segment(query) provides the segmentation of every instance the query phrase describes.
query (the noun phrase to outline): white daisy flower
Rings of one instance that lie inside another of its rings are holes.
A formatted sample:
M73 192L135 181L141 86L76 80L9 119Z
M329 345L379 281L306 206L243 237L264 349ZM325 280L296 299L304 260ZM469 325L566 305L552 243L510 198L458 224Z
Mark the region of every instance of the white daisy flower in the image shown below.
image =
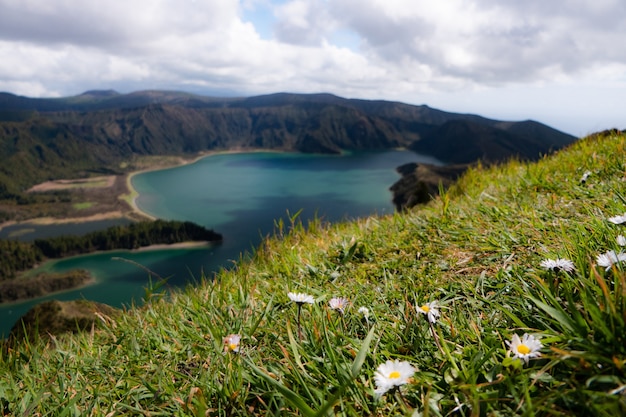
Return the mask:
M626 246L626 237L622 235L618 235L616 239L618 245L621 246Z
M336 298L331 298L329 301L329 305L331 309L336 310L341 314L344 314L345 309L348 305L349 304L349 300L345 298L341 297L334 297Z
M586 171L583 175L580 180L581 183L585 183L590 175L593 174L589 171Z
M626 213L622 214L624 215L619 215L608 218L608 221L615 224L622 224L626 223Z
M618 255L615 251L611 250L597 256L596 261L598 265L604 267L607 271L611 268L613 264L623 261L626 261L626 253L622 252L621 251Z
M567 272L571 272L575 270L575 266L573 262L567 259L558 258L556 259L547 259L543 260L540 264L543 268L547 270L551 270L555 272L562 271Z
M514 334L511 341L505 341L509 347L509 352L513 354L513 357L521 359L528 365L529 359L540 357L542 355L539 351L543 346L537 337L525 333L521 338L516 334Z
M239 352L240 347L241 335L237 334L231 334L223 338L224 348L225 352Z
M307 303L308 304L313 304L314 300L313 296L307 294L301 293L288 292L288 296L291 300L297 304L297 316L298 334L300 339L302 339L302 332L300 316L301 316L301 311L303 304Z
M381 396L391 389L409 383L410 379L416 371L416 370L409 362L396 360L388 360L383 364L379 365L374 375L374 379L376 384L375 394L379 397Z
M313 304L314 300L313 296L307 294L301 293L288 292L288 296L290 300L300 305L307 303L309 304Z
M358 313L362 314L366 319L369 317L369 309L366 307L363 306L358 309Z
M435 323L437 319L440 315L438 308L438 301L432 301L421 306L417 308L418 313L427 315L428 321L431 323Z

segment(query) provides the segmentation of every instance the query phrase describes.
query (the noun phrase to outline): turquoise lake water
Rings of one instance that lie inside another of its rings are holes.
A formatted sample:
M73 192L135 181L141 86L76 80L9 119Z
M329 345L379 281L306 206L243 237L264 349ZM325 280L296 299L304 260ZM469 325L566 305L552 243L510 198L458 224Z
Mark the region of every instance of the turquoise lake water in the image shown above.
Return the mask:
M209 276L221 268L228 268L259 243L263 236L273 233L275 221L301 210L300 218L304 221L317 217L332 222L376 214L388 214L394 211L389 188L400 176L394 169L407 162L440 163L435 159L408 151L386 151L382 152L361 152L337 156L279 153L251 153L214 155L185 166L135 175L131 181L139 194L137 204L144 211L162 219L189 220L221 233L225 239L221 244L200 248L155 250L134 252L120 251L85 255L47 263L43 268L55 271L83 268L89 270L97 282L87 287L22 303L0 306L0 335L6 335L16 320L35 304L49 299L68 300L86 298L119 307L139 304L150 277L147 268L157 276L167 277L169 285L177 288L198 280L202 275ZM32 227L31 233L21 236L35 238L41 235L62 234L65 229L80 234L81 225L62 228ZM86 231L92 226L86 224L81 227Z

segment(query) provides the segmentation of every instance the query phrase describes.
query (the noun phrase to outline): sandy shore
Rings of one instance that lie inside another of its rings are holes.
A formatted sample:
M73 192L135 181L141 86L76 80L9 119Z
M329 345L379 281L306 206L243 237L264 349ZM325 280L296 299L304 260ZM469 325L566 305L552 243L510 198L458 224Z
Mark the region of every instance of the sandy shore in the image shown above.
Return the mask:
M206 157L220 154L231 153L235 153L238 151L208 151L210 152L205 152L191 159L180 158L178 163L164 165L160 164L150 167L132 172L126 175L125 181L127 193L119 196L119 198L127 202L132 209L132 213L153 220L157 218L139 208L136 202L139 194L132 184L132 178L136 175L142 174L148 172L169 169L192 164Z
M257 149L229 149L231 150L210 151L204 152L190 159L180 158L179 163L168 165L157 165L132 172L126 175L126 182L127 194L119 196L120 198L126 201L132 209L132 213L144 217L151 219L155 219L155 217L148 213L143 211L137 206L136 201L139 194L132 184L132 178L136 175L142 174L148 172L175 168L195 163L202 159L213 156L229 154L250 153L279 153L284 151L277 150Z
M141 247L132 251L136 252L140 252L153 250L172 249L178 249L195 248L206 247L211 245L216 242L196 241L190 241L188 242L182 242L171 244L158 244L147 246Z

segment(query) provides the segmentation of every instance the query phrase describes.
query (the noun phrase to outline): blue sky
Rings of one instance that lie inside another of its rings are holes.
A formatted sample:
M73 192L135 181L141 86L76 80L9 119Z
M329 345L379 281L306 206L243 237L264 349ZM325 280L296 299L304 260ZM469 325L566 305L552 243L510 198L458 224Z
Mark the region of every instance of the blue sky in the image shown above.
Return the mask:
M278 92L331 93L347 98L384 99L507 120L534 119L578 136L609 128L626 129L622 100L626 95L626 4L621 0L448 0L439 2L420 0L114 0L103 2L76 0L0 0L0 91L34 97L70 96L92 89L113 89L122 92L150 89L175 89L202 94L248 96Z

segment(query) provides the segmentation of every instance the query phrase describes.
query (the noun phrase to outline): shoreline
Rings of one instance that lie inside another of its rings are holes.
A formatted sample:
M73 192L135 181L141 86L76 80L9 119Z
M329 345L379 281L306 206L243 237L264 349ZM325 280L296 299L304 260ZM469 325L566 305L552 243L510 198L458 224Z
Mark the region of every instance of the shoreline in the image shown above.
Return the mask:
M22 271L21 275L14 279L29 279L28 275L41 268L47 263L59 261L59 260L92 255L95 253L112 252L128 252L132 253L164 250L195 249L208 248L219 242L203 241L187 241L170 244L157 244L141 247L134 249L114 249L110 251L99 251L75 255L66 258L48 259L34 268L28 271ZM85 288L99 283L97 276L88 271L89 279L82 283L76 286L66 288L56 291L49 292L45 294L34 297L25 298L4 302L0 302L0 307L15 305L40 299L47 297ZM48 273L45 270L41 273Z
M132 178L137 175L149 172L171 169L193 164L205 158L219 155L255 153L299 153L276 149L270 149L234 148L231 149L204 151L188 157L179 155L156 155L161 157L170 158L169 162L154 163L150 166L113 177L120 177L111 182L110 180L106 188L110 188L115 181L123 181L125 190L116 196L118 200L124 201L130 209L126 210L122 209L97 213L88 216L60 218L54 217L36 217L18 221L10 220L0 223L0 229L16 225L57 225L71 223L82 223L105 220L128 219L132 221L142 220L156 220L157 217L141 209L137 204L138 192L132 184ZM60 183L66 183L70 185L87 182L94 178L79 178L74 180L55 180ZM42 184L38 184L30 188L36 188ZM404 148L394 148L394 150L401 150ZM174 158L178 162L173 162Z
M49 296L54 296L65 293L89 287L98 283L97 278L93 274L89 272L89 278L85 282L73 287L66 288L56 291L49 292L42 295L34 296L36 297L22 298L18 299L4 302L0 302L0 307L8 307L42 299Z
M135 249L119 249L122 250L127 250L131 252L141 252L162 250L179 249L190 249L197 248L210 247L215 244L217 244L221 241L187 241L185 242L181 242L169 244L155 244L147 246L140 247Z
M18 221L14 220L10 220L0 223L0 230L6 227L18 225L55 225L71 223L82 223L95 221L119 219L125 218L131 220L145 219L150 220L155 220L158 218L140 209L136 202L139 192L132 186L132 178L136 175L148 172L170 169L184 166L195 163L207 157L227 154L250 153L284 153L287 151L279 150L257 149L231 149L227 150L209 151L199 153L195 156L188 158L181 156L164 155L167 157L178 158L178 163L156 164L145 168L123 174L119 176L119 181L124 181L125 187L125 191L118 195L117 198L123 201L129 206L129 210L121 210L107 211L86 216L61 218L51 217L37 217ZM87 178L75 179L76 182L83 182Z
M117 197L127 202L131 208L131 213L153 220L158 218L140 209L137 204L136 200L139 194L132 184L132 178L136 175L154 171L158 171L177 168L193 164L205 158L215 156L222 155L248 153L287 153L282 150L260 149L227 149L229 150L210 151L200 152L197 156L187 159L180 157L181 162L177 164L156 166L146 168L131 172L127 174L125 180L127 193ZM1 230L2 225L0 225Z

